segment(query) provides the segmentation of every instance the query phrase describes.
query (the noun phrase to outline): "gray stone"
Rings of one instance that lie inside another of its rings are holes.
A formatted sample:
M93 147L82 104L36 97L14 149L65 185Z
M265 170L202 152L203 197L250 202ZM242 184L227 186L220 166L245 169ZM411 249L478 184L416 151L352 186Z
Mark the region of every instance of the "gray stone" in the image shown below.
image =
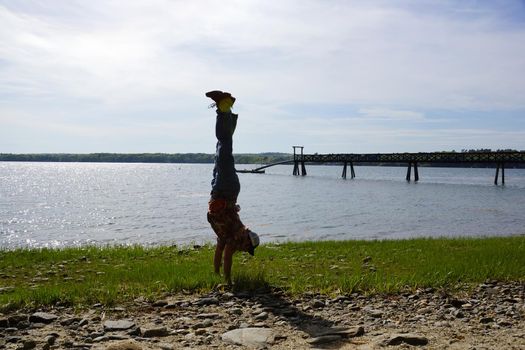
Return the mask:
M6 343L17 343L21 341L23 339L19 336L9 336L5 338Z
M77 323L81 321L81 318L77 317L71 317L73 318L68 318L61 321L60 324L63 326L69 326L73 324L73 323Z
M121 320L113 321L109 320L105 322L104 323L104 330L107 331L118 331L127 330L134 327L135 325L136 324L132 321L128 320Z
M56 341L57 337L56 337L53 335L49 335L45 338L45 342L49 345L54 345Z
M241 315L243 313L242 309L238 308L234 308L230 310L230 313L236 315Z
M105 350L143 350L142 346L141 345L134 341L127 340L125 341L124 341L108 345Z
M16 325L17 329L21 330L24 329L30 328L31 324L27 321L21 321ZM36 323L36 325L43 324L41 323ZM35 328L37 328L36 326Z
M93 342L97 343L100 342L108 341L109 339L109 337L107 336L100 336L95 338L94 337Z
M154 307L164 307L168 305L169 304L168 301L164 300L160 300L155 302L152 304Z
M268 313L266 312L261 312L261 313L255 316L254 319L257 320L266 320L268 317Z
M495 321L494 318L490 317L484 317L480 319L480 323L484 324L493 323Z
M193 329L197 329L210 327L214 324L213 323L211 320L207 319L202 322L197 323L193 325L192 326Z
M20 314L22 315L13 315L8 318L9 326L12 327L16 326L19 322L25 322L28 320L28 316L26 315Z
M58 316L53 314L41 312L39 312L32 314L29 318L29 322L34 323L42 323L47 324L51 323L56 320Z
M319 334L317 334L318 337L330 335L338 335L342 337L347 338L356 337L364 335L365 331L363 327L361 326L355 326L357 327L343 328L334 328L326 330Z
M240 329L236 329L222 334L222 339L223 341L239 345L243 345L249 347L264 348L273 343L275 339L275 334L271 329L265 328L244 328Z
M325 344L341 340L343 338L339 335L323 335L325 336L321 336L310 339L307 341L309 344L316 345Z
M383 311L375 309L369 308L365 308L364 311L366 311L368 315L374 318L381 318L383 315Z
M195 303L196 305L200 306L211 305L215 305L219 304L219 300L217 298L213 297L209 297L207 298L202 298Z
M315 300L312 301L312 307L317 308L322 308L326 306L326 305L323 301L315 299Z
M395 334L390 336L381 343L382 346L399 345L405 343L411 345L428 345L428 339L423 336L415 334L410 334Z
M129 338L128 336L122 335L110 335L108 336L109 340L128 340Z
M169 332L166 327L157 327L159 328L142 329L141 327L141 333L144 338L161 337L168 336Z
M195 335L196 335L200 336L205 334L207 333L206 329L203 328L195 330Z
M218 313L205 313L201 314L198 314L196 317L200 319L210 319L221 318L221 315Z
M37 342L31 339L26 339L28 340L24 340L22 344L23 345L22 349L25 350L30 350L36 348Z

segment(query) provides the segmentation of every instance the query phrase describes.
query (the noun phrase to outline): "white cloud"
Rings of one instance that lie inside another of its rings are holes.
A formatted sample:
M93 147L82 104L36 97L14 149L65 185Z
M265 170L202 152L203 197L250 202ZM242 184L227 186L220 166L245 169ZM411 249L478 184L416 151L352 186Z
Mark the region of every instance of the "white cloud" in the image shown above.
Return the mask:
M519 3L468 6L463 2L424 1L417 4L404 1L285 1L276 3L263 1L172 1L160 0L127 2L94 0L89 2L73 1L8 3L0 7L0 117L9 118L8 111L14 108L23 115L42 115L49 124L75 123L82 114L83 125L97 129L103 125L101 120L141 121L143 125L159 125L171 112L177 131L200 117L203 122L192 129L196 142L179 151L204 150L200 140L207 137L208 112L203 94L208 89L220 88L234 91L241 109L246 102L244 119L256 127L245 125L244 132L263 130L279 136L281 130L294 130L296 121L287 120L275 105L296 103L347 104L355 105L359 113L347 116L356 119L402 121L430 121L426 110L434 108L449 110L516 110L525 108L523 72L525 68L525 27L519 22L510 23L504 15L511 11L520 11ZM322 135L331 131L324 122L311 129ZM246 140L238 144L251 150L257 147ZM272 150L269 142L264 150Z
M421 121L425 119L423 113L414 111L404 110L396 110L378 107L372 108L363 108L359 109L359 113L371 119L402 120Z

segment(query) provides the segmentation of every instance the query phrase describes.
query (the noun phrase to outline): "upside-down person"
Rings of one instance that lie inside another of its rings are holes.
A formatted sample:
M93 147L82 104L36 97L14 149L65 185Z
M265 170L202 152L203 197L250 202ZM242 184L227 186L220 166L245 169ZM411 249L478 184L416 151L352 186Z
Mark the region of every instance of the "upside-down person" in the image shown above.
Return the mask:
M230 111L236 99L229 93L216 90L205 93L207 97L212 99L217 112L215 130L217 139L214 169L213 173L211 197L207 215L207 219L217 236L217 244L214 257L214 272L220 275L221 261L223 261L224 276L227 282L231 284L232 255L237 251L245 251L254 256L254 249L260 244L258 235L246 227L241 221L238 213L240 208L237 204L237 198L240 191L240 184L235 169L234 159L232 154L233 142L232 138L237 124L238 115Z

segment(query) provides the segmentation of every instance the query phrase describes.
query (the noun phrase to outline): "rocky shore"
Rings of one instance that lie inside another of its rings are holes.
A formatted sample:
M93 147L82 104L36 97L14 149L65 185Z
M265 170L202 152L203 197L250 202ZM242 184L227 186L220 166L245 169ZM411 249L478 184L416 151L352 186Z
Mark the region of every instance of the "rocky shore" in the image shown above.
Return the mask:
M392 295L366 296L358 293L331 297L314 294L306 294L292 299L281 291L268 289L249 293L245 292L215 291L205 295L186 294L170 295L154 302L138 299L128 305L108 308L96 304L87 309L79 310L63 306L39 310L21 310L0 316L0 349L108 349L117 350L160 349L235 349L239 348L258 349L435 349L525 349L525 283L509 283L487 281L472 289L450 293L428 289Z

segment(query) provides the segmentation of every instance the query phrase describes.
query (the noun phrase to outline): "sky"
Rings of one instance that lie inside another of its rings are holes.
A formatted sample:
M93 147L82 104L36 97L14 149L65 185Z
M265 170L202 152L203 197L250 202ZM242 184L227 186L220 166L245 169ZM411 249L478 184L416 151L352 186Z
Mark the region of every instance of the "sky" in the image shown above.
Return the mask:
M233 110L240 115L234 141L234 153L292 152L292 145L303 145L305 153L427 152L485 148L525 150L525 1L415 0L356 1L346 0L284 0L280 1L230 0L131 0L80 0L0 1L0 153L81 153L104 152L131 153L213 153L215 149L214 123L216 114L204 92L216 89L231 92L237 99Z

